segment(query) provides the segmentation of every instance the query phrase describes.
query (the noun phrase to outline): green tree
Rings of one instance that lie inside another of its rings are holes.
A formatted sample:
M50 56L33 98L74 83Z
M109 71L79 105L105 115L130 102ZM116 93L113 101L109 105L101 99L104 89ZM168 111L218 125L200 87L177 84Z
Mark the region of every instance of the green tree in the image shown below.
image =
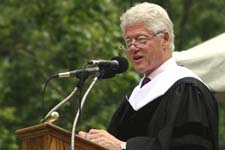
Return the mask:
M121 38L119 32L119 28L115 23L118 17L112 12L116 12L117 8L108 1L104 0L94 1L68 1L58 0L54 1L50 0L42 1L31 0L31 1L22 0L22 1L11 0L9 1L1 1L1 8L2 12L0 17L1 21L0 38L1 42L0 46L1 60L1 97L0 104L1 111L0 115L1 119L0 129L1 133L0 138L0 149L17 149L15 131L16 129L35 124L39 122L43 114L42 109L41 96L43 84L50 74L66 70L71 70L75 68L79 68L91 58L102 57L111 57L114 55L118 55L117 46L113 46L119 44L118 39ZM46 111L61 100L68 94L77 81L76 79L67 79L63 80L53 80L46 93ZM60 123L69 129L75 113L74 102L65 107L62 111L67 114ZM101 91L91 98L94 102L98 100L96 97L105 93Z

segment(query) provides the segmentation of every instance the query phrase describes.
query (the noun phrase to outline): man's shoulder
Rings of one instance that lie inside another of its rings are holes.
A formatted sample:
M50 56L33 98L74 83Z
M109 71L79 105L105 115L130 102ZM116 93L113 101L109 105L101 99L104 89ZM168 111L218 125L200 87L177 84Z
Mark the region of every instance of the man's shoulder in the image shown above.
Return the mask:
M200 94L202 98L207 99L213 99L214 102L215 100L215 98L213 93L207 86L207 85L200 80L196 78L190 77L186 77L181 79L180 79L175 82L171 87L170 89L173 91L174 90L179 90L180 88L184 88L188 87L190 89L191 87L192 91L191 93L193 93L195 90L195 93ZM188 91L183 90L183 92L187 93Z
M182 78L176 81L171 87L171 88L181 85L188 85L200 88L203 88L210 91L206 84L204 83L200 80L196 78L192 77L185 77L183 78Z

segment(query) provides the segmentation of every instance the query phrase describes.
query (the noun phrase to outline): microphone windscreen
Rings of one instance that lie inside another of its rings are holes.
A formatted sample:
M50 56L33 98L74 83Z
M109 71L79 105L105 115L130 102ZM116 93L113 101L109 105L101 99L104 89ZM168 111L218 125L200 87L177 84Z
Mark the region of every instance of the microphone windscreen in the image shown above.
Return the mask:
M117 56L113 58L110 60L114 60L118 61L119 64L117 69L115 70L117 74L118 73L122 73L126 71L127 71L128 67L128 62L126 58L121 56Z
M126 70L127 72L128 66L128 62L126 58L119 56L115 56L117 57L114 57L110 60L116 60L118 63L118 65L116 65L104 67L104 69L102 69L102 73L100 77L98 78L103 79L105 79L114 77L116 74L125 72Z

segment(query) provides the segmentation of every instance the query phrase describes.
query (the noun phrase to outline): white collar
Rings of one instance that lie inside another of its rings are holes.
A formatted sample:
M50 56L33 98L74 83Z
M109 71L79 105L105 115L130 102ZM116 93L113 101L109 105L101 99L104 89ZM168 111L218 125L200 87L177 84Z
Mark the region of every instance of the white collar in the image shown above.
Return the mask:
M171 57L171 58L167 60L167 61L162 64L148 76L151 80L152 79L154 78L161 73L173 67L176 67L177 65L174 58Z
M175 59L171 58L164 63L158 68L148 76L152 80L140 89L140 86L143 79L140 82L134 89L132 92L131 96L129 98L129 102L133 108L136 111L140 109L146 105L150 102L166 93L169 88L177 81L185 77L192 77L196 78L200 80L195 74L186 68L179 66L175 63Z

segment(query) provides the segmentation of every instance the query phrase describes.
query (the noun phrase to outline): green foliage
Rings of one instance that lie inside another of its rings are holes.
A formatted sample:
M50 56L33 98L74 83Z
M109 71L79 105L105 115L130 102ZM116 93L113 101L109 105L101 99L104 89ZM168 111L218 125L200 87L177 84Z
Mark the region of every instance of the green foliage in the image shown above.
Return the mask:
M225 4L223 0L214 1L210 0L206 1L208 2L203 3L199 3L193 2L190 9L188 22L185 26L184 31L181 31L180 35L182 34L186 35L181 37L187 39L188 43L182 47L188 48L202 42L211 38L219 34L224 32L225 16L224 18L225 9L224 11Z
M119 26L119 17L124 10L139 1L97 0L46 0L42 1L38 0L1 0L0 9L0 91L0 149L9 150L19 149L18 139L15 134L15 130L39 123L44 114L69 94L78 81L78 79L57 79L51 80L47 88L45 96L45 109L43 112L42 99L42 91L44 83L49 76L57 72L61 72L81 68L90 59L100 59L98 58L110 59L114 56L121 55L127 55L118 48L122 42L122 38ZM225 18L223 17L225 1L221 0L214 1L210 0L202 2L200 1L193 1L189 6L190 8L185 7L185 1L173 0L168 1L162 0L153 1L166 7L174 23L176 35L176 44L179 50L186 49L199 43L224 31ZM88 97L78 126L78 130L87 130L90 128L106 128L112 114L119 103L126 93L129 93L138 81L140 75L133 72L130 67L128 72L111 79L98 81ZM56 123L66 129L71 130L72 124L78 105L78 101L91 82L91 77L86 82L80 93L76 94L71 101L59 110L60 118ZM224 118L220 119L220 129L221 148L224 148ZM223 117L225 111L222 105L220 112Z

